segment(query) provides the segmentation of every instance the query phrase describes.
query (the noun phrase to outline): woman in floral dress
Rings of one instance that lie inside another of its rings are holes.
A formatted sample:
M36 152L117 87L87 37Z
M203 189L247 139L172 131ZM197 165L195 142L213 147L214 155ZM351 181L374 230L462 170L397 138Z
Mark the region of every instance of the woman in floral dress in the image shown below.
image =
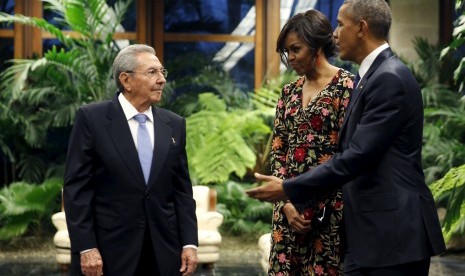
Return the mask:
M338 135L353 86L353 75L345 70L331 65L327 59L335 54L336 48L332 35L331 25L323 14L314 10L294 15L283 27L277 41L277 49L283 61L291 67L301 76L295 81L284 86L277 104L271 153L271 167L273 175L285 179L297 176L328 160L337 150ZM318 194L309 194L307 203L301 206L294 205L288 201L275 203L273 215L269 275L342 275L343 253L343 240L341 236L343 232L342 211L343 207L341 189L323 191Z

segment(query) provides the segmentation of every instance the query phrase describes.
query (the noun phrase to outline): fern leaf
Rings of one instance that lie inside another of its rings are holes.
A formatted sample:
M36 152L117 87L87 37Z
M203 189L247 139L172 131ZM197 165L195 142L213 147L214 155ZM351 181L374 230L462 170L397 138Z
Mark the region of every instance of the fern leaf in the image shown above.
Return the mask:
M464 228L465 220L465 165L449 170L444 177L431 184L430 188L436 200L437 199L445 197L447 201L447 210L443 225L443 232L446 240L449 240L453 235L465 233L465 226Z

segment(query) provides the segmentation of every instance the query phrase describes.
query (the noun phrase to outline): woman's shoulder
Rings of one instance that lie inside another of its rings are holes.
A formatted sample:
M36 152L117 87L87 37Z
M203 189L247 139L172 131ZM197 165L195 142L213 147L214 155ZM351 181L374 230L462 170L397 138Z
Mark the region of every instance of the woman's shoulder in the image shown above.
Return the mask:
M297 87L299 87L303 85L304 81L304 76L298 76L298 78L293 81L292 81L288 83L283 86L283 89L288 90L293 90Z
M355 77L355 75L346 69L342 68L341 69L340 67L338 72L341 79L348 78L354 79Z

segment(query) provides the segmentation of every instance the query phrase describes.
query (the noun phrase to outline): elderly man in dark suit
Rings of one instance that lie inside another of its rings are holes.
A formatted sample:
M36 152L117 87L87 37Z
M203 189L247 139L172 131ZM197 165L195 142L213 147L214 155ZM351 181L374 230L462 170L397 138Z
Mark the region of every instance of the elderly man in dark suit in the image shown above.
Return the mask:
M360 65L359 72L360 80L353 92L339 136L339 152L331 159L299 177L283 180L274 177L257 174L258 179L264 181L265 185L246 191L250 197L272 202L288 198L293 202L304 202L311 193L342 185L343 191L345 230L347 242L344 266L344 275L428 275L431 256L445 252L445 247L435 206L431 193L425 183L421 163L423 112L421 92L415 78L405 65L393 54L387 42L391 21L389 5L383 0L345 0L339 11L337 27L333 34L339 47L341 59L352 61Z
M192 196L192 187L189 175L185 148L186 140L185 119L171 112L152 105L160 101L167 74L151 46L144 45L130 45L119 52L113 64L114 75L119 91L112 100L86 105L78 110L69 145L64 184L64 203L72 253L71 275L78 275L152 275L192 275L196 268L198 239L195 201Z

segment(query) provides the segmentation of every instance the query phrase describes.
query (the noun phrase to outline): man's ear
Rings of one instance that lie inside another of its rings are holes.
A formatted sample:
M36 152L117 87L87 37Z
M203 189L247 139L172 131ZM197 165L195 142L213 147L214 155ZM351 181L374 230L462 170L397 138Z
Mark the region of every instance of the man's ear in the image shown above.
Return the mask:
M129 73L123 72L121 72L119 76L119 78L120 82L124 88L125 91L130 91L131 89L130 81L130 77Z
M368 25L366 21L362 19L362 21L361 19L358 25L359 25L358 37L360 38L367 35L368 31Z

